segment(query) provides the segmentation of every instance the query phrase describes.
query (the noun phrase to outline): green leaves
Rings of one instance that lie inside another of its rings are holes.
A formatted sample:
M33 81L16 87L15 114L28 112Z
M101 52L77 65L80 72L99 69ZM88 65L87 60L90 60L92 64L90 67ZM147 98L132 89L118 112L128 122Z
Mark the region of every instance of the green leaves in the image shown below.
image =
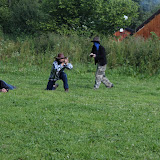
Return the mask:
M135 3L131 0L108 0L110 1L106 1L102 9L103 10L102 15L103 15L100 20L100 24L98 28L98 31L101 31L101 29L103 33L107 33L105 32L111 33L115 30L122 27L123 28L127 26L128 27L131 23L133 19L133 18L137 17L137 15L138 7L136 3ZM124 19L124 15L127 15L128 17L128 19L126 20ZM103 31L102 29L103 27Z
M7 3L5 1L1 1L0 4L0 24L3 28L7 30L9 28L9 24L11 19L11 12L8 7Z
M105 33L109 33L113 32L116 28L121 27L127 26L131 24L133 17L134 19L137 15L138 8L137 3L136 3L131 0L111 0L107 1L99 0L82 0L78 1L70 0L66 1L64 0L54 1L46 0L43 4L46 14L48 14L50 18L55 20L60 28L65 24L67 29L74 30L78 31L79 29L83 30L85 25L88 31L91 29L100 32ZM124 15L128 15L129 18L126 22L124 19Z
M71 33L75 32L79 34L88 33L91 35L95 32L106 34L110 34L114 31L121 27L127 27L131 25L133 21L138 15L138 3L131 0L106 0L108 1L100 0L77 0L79 1L71 0L45 0L41 1L37 0L34 1L30 0L16 0L4 1L4 0L0 2L0 21L3 28L6 29L5 32L17 32L18 29L20 32L33 33L37 31L52 31L60 33ZM127 15L129 18L125 22L124 15ZM10 26L11 23L12 25L10 28L5 26Z

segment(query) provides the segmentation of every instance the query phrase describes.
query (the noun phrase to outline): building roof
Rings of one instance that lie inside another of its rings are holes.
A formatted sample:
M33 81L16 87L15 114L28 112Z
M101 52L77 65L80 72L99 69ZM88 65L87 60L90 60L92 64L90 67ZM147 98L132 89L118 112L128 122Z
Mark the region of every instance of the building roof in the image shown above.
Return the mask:
M130 28L125 28L125 30L128 30L126 31L131 32L131 36L132 35L134 34L134 30Z
M125 30L132 33L133 35L134 31L134 30L130 28L124 28L124 32ZM118 31L120 30L116 31L116 32L120 32Z
M136 32L140 29L146 24L150 22L156 15L160 14L160 9L155 13L143 23L138 27L136 28Z

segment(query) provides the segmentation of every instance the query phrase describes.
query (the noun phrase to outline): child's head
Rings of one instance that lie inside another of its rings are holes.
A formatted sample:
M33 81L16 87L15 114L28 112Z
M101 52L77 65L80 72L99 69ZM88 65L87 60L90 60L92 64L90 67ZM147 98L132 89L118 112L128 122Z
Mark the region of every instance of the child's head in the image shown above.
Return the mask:
M60 62L60 63L64 62L65 57L66 58L63 53L59 53L57 57L56 56L56 60Z

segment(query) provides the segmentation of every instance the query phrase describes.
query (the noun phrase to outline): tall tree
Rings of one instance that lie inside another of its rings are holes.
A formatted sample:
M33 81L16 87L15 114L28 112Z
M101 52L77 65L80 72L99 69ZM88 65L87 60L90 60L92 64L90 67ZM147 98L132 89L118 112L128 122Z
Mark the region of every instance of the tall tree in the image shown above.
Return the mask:
M86 28L88 28L88 26L93 20L103 1L104 0L81 0L77 1L73 0L44 0L43 3L42 7L44 11L48 16L48 18L47 23L43 24L44 27L46 24L46 28L53 30L62 30L66 29L71 30L78 30Z
M33 0L35 1L29 0L20 0L11 7L13 13L12 16L13 25L12 26L12 30L20 32L33 32L35 28L36 24L37 23L38 23L40 15L39 5L38 0Z
M96 23L97 28L99 32L106 33L111 33L116 30L122 27L122 28L130 26L134 18L138 16L138 7L137 3L136 3L131 0L107 0L103 5L101 10L98 15L98 17ZM129 19L125 20L124 16L127 16L128 18Z
M77 1L73 0L44 0L43 2L43 6L44 12L48 15L48 19L46 24L43 23L43 27L46 28L53 30L61 30L65 29L78 30L94 30L99 32L108 33L112 32L113 31L118 27L124 26L125 25L129 25L132 21L133 18L137 16L137 12L138 8L136 3L131 0L106 0L108 1L100 0L81 0ZM129 19L125 23L124 19L124 15L128 15Z
M137 16L137 12L138 8L137 2L134 2L131 0L74 0L17 0L0 0L0 22L2 26L6 32L27 32L29 33L36 32L36 30L47 31L55 31L60 33L65 32L75 31L79 33L84 32L90 32L94 31L104 33L106 34L111 33L115 30L121 27L129 26L132 22ZM128 20L125 21L124 15L128 16Z
M10 10L8 6L9 6L7 1L5 0L1 0L0 3L0 26L2 27L3 31L8 30L9 30L11 17L12 16L12 12Z

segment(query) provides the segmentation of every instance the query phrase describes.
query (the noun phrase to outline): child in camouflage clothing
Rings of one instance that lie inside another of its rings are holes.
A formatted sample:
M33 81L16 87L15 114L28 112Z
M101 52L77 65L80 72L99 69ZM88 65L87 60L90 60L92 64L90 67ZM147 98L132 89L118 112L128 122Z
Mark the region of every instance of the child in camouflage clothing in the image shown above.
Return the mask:
M101 82L108 88L112 88L113 86L113 84L109 81L105 75L105 73L107 62L105 49L104 47L100 45L100 41L99 37L95 37L91 42L95 43L94 44L92 48L92 50L90 56L91 57L93 57L95 61L95 66L97 63L97 68L95 82L94 89L98 89L101 83Z

